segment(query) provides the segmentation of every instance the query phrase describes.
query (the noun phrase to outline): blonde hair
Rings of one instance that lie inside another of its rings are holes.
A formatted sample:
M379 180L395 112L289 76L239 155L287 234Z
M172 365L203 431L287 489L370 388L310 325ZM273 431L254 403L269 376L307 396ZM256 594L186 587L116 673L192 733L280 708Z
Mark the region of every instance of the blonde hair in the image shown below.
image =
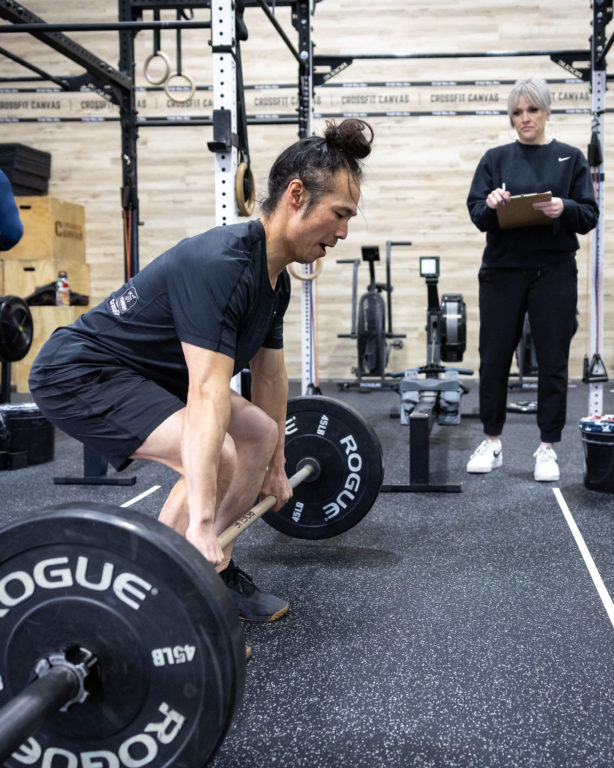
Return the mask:
M513 113L517 106L519 98L522 96L531 104L546 112L550 113L551 101L551 95L546 81L540 78L530 78L522 80L518 80L514 85L508 97L507 110L511 125L513 126Z

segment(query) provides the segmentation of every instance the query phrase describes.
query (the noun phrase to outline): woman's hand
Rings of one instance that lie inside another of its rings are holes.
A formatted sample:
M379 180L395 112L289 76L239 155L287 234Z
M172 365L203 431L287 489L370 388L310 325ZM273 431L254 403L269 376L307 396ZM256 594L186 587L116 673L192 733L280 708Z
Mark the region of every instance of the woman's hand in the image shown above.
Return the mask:
M558 218L562 213L564 209L564 204L562 198L554 197L549 201L534 203L533 208L537 210L541 210L545 215L552 219Z
M497 188L490 193L487 198L486 201L487 206L492 209L496 209L498 205L506 203L510 198L510 192L501 188Z

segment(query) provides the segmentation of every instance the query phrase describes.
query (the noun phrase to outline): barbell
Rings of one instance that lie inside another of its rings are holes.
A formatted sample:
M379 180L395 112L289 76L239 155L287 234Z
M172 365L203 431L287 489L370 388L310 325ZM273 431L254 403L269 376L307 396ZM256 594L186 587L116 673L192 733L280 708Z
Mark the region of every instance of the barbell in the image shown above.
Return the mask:
M242 693L245 675L245 646L236 608L215 569L177 532L141 513L100 503L58 505L9 525L0 534L0 761L6 766L89 768L195 768L208 764L227 734ZM280 510L272 511L276 498L267 495L219 536L222 548L261 516L278 530L302 538L325 538L346 531L364 517L377 497L383 478L382 452L376 434L355 410L330 398L315 396L288 400L286 428L286 468L295 495Z

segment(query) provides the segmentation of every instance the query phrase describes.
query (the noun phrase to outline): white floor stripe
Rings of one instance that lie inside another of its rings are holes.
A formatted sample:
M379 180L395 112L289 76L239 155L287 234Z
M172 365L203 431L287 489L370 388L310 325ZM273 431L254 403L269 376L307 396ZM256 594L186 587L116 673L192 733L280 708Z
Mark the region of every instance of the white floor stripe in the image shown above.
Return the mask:
M614 627L614 605L585 542L576 524L559 488L553 488L553 492L563 513L593 581L612 624Z
M155 485L150 488L132 499L127 501L120 506L122 507L128 507L134 504L158 490L160 487L159 485Z

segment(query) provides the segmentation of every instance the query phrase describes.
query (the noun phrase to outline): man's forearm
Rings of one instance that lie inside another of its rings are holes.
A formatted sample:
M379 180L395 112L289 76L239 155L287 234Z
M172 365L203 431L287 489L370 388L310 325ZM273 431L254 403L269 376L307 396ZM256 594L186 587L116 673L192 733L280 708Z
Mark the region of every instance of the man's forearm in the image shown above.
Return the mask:
M191 522L214 520L217 494L217 478L219 459L228 425L230 414L230 404L229 397L217 398L206 395L188 398L181 444L182 448L182 457L190 517Z
M278 424L278 440L270 463L283 468L285 462L284 457L286 407L288 396L288 381L285 371L272 377L254 377L252 381L252 402L259 407Z

